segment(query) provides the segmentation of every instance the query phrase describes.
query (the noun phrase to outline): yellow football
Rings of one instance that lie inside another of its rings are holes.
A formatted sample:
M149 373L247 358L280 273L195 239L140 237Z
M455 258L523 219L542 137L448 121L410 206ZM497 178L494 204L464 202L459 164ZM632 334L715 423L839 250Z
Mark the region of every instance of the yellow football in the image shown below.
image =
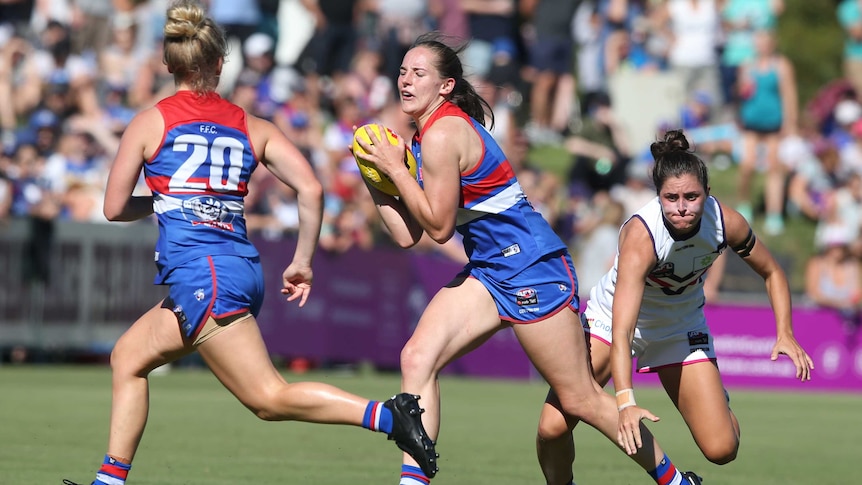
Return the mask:
M397 139L391 130L378 124L368 124L360 127L354 132L353 149L354 157L361 174L368 183L384 193L395 196L399 195L397 188L389 177L379 171L374 163L363 158L367 153L361 146L357 140L361 139L368 143L373 143L374 139L370 138L365 128L369 127L374 133L378 137L388 141L393 145L397 144ZM417 163L409 147L405 152L404 162L409 171L414 178L416 177Z

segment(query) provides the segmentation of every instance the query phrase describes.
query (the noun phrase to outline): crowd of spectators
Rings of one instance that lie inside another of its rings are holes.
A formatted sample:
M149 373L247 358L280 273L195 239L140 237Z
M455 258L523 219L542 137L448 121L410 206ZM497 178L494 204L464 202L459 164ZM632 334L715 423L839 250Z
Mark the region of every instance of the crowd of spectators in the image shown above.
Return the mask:
M375 120L408 137L413 133L408 119L400 110L395 82L402 56L417 34L436 28L457 44L470 40L462 55L471 80L496 114L492 133L506 150L530 199L584 259L582 285L587 290L594 282L586 268L613 256L603 253L618 224L655 193L650 185L648 147L633 143L616 111L609 86L618 73L671 73L680 79L684 97L676 116L651 129L733 126L729 135L696 143L698 151L719 169L719 157L746 163L740 193L727 195L721 200L738 206L749 221L766 214L766 234L781 235L785 224L804 217L817 224L816 247L826 249L840 243L859 259L862 198L862 109L855 86L862 86L862 11L857 0L843 0L830 4L846 33L845 77L830 84L805 108L797 108L793 68L771 40L785 7L779 0L207 0L212 15L225 27L232 47L222 77L219 93L252 113L274 121L309 159L327 190L322 248L335 252L387 243L349 150L353 127ZM0 216L104 223L101 207L106 175L120 136L133 115L173 91L173 82L161 59L161 29L168 0L4 0L0 5ZM296 196L262 169L255 173L246 206L249 228L264 237L278 239L297 228ZM560 177L538 168L532 147L549 144L564 148L572 159L567 172ZM742 122L746 113L779 111L769 127ZM749 179L767 172L766 195L751 193ZM739 148L736 133L750 135L751 145ZM456 259L463 258L456 246L442 249Z

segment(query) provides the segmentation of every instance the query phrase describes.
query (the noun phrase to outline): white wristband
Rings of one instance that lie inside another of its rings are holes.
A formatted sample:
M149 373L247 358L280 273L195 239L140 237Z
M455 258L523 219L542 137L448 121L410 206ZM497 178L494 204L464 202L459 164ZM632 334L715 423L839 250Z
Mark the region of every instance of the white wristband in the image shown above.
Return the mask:
M630 389L624 389L616 392L616 399L618 411L621 411L626 408L637 405L634 396L633 389L629 388Z

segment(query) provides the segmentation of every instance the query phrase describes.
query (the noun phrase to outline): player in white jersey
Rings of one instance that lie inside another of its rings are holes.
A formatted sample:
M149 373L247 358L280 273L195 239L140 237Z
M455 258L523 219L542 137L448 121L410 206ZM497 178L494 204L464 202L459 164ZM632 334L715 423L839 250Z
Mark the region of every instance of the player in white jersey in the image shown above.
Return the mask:
M792 334L790 290L784 272L741 215L709 195L707 166L692 152L682 131L672 130L650 147L656 162L652 174L658 197L642 208L621 227L615 264L592 290L583 321L590 338L591 360L596 381L603 385L613 378L619 413L618 442L630 454L643 447L641 419L659 419L636 403L632 386L632 356L637 357L638 372L657 372L667 393L683 417L703 455L714 464L725 464L735 459L739 446L740 428L722 384L711 335L703 314L704 298L703 285L707 269L728 246L763 278L776 320L777 339L772 351L772 361L784 353L794 362L799 380L809 381L814 363ZM549 478L570 473L575 451L570 431L578 421L563 413L552 390L543 409L537 439L539 460L549 484L558 483Z

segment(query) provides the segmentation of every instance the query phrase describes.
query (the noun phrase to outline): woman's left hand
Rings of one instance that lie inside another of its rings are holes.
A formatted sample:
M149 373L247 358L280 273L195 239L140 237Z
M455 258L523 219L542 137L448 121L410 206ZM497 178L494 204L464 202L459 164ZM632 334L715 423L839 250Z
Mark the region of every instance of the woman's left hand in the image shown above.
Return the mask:
M811 379L811 372L814 367L814 362L792 335L778 338L773 348L771 356L771 361L776 361L780 354L787 355L793 362L796 367L796 378L803 382L807 381Z

